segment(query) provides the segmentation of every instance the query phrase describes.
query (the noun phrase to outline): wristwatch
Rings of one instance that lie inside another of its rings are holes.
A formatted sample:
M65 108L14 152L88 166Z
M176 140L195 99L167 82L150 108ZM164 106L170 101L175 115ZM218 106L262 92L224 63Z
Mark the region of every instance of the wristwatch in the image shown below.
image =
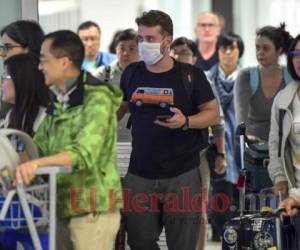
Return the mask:
M219 156L223 158L224 160L226 157L226 156L224 152L217 152L217 156Z
M185 122L181 128L183 128L181 129L185 131L189 129L189 117L187 116L185 116Z

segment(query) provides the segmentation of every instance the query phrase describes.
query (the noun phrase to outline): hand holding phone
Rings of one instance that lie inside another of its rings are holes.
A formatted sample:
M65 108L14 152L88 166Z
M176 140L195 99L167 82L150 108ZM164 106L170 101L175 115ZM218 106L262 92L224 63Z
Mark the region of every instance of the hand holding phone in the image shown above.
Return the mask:
M168 119L172 118L173 115L158 115L157 117L156 115L156 120L162 121L163 122L167 122L167 118Z

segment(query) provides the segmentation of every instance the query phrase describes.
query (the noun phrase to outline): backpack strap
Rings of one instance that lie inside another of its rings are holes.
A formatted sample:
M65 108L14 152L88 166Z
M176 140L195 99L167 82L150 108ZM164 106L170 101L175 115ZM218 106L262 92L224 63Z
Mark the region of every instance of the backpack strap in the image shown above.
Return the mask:
M112 84L107 81L104 81L99 79L95 77L90 73L88 72L84 72L83 75L83 83L88 85L95 86L107 86L111 92L112 90L113 92L113 88Z
M193 99L193 93L195 84L193 72L193 67L191 64L181 63L180 64L180 70L182 82L185 88L186 95L189 103L190 107L193 107L194 104ZM209 136L208 130L207 128L199 129L200 133L201 131L202 141L201 150L207 147L208 146Z
M131 114L130 114L127 121L126 127L127 129L131 129L132 123L132 119Z
M133 77L134 76L137 69L141 62L136 62L138 63L135 63L131 65L132 69L131 70L131 74L128 80L129 84L130 83ZM127 129L131 129L132 122L132 118L131 114L130 114L127 121L126 127Z
M258 87L259 81L259 70L258 66L254 66L256 67L249 67L250 79L250 83L251 95L252 97L255 93ZM283 76L285 85L288 85L292 80L292 78L288 71L287 67L283 67Z
M285 85L287 85L291 82L292 82L293 79L292 78L289 72L288 71L287 67L283 67L283 74Z
M283 132L283 122L284 116L286 112L287 111L283 109L279 109L279 119L278 124L279 128L278 133L279 138L278 149L278 158L282 157L281 156L281 152L282 154L281 149L282 140Z
M251 98L254 95L258 87L259 81L259 70L258 66L254 66L256 67L249 67L248 70L249 68L250 78L250 83L249 81L251 92Z
M104 67L105 76L104 77L104 82L109 82L111 73L111 66L108 65Z
M189 64L184 63L180 63L181 77L185 88L186 94L187 97L190 105L192 106L193 104L193 95L194 83L193 70L193 66Z

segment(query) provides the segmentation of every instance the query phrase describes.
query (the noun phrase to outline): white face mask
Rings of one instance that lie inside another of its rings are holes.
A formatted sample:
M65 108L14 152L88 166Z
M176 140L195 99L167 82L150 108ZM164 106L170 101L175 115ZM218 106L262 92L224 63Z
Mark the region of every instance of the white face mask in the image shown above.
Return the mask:
M158 62L159 61L163 58L163 54L161 52L160 47L160 43L159 43L140 42L139 42L138 46L139 50L139 53L143 61L148 65L152 65Z

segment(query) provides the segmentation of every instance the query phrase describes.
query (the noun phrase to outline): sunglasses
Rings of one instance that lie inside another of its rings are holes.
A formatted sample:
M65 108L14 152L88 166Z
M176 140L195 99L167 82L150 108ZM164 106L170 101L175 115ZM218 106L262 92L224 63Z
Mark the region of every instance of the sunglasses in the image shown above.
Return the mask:
M288 52L289 56L294 57L299 57L300 55L300 51L298 50L292 50L294 51L290 51L289 54Z

